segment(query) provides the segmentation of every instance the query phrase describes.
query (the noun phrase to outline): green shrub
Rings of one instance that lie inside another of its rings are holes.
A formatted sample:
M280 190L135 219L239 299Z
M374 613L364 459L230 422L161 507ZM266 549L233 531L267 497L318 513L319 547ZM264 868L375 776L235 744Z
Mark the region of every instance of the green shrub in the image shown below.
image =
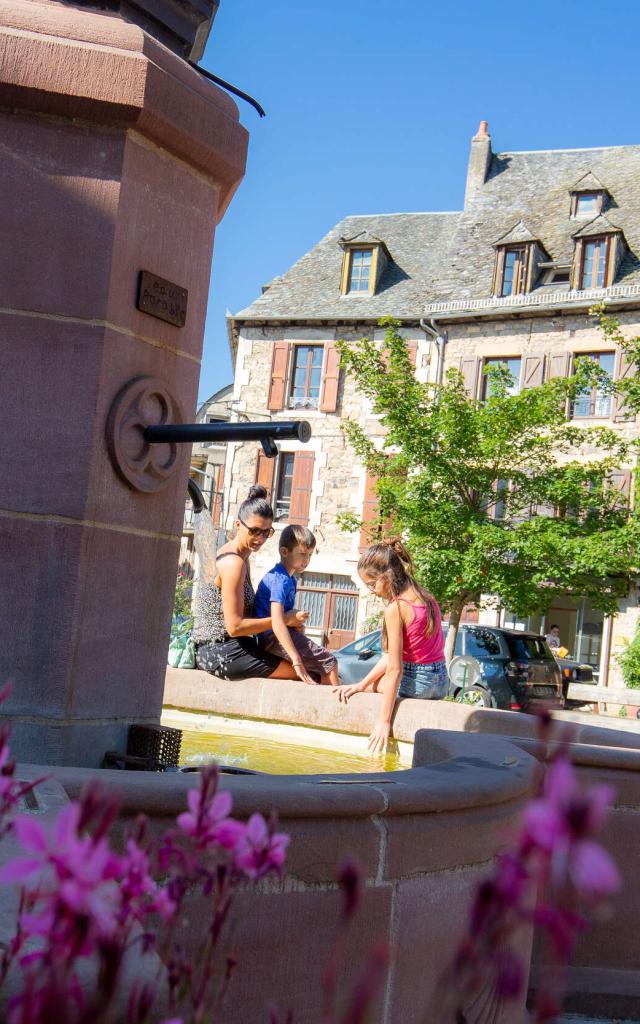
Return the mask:
M640 623L631 642L627 643L625 647L621 653L617 655L616 660L621 669L626 686L630 688L640 688Z
M173 628L183 632L191 630L193 626L192 605L191 606L192 596L193 580L180 571L177 576L175 592L174 608L173 613Z

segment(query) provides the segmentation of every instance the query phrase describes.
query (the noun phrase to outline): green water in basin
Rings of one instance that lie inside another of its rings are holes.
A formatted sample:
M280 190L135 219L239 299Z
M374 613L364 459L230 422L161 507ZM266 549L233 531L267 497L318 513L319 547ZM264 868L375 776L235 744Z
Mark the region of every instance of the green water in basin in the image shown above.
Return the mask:
M411 766L412 747L408 744L399 744L383 757L367 756L365 737L333 733L321 730L278 723L232 719L224 717L165 709L161 724L183 729L180 760L181 766L200 766L211 762L273 774L297 774L360 773L401 770Z

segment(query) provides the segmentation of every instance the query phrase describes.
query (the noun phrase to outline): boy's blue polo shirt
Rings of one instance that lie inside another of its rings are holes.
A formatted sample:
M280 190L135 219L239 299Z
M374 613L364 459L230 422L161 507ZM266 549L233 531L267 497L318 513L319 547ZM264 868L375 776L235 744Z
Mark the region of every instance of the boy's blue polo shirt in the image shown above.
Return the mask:
M265 618L271 616L271 603L276 602L282 604L285 613L292 610L295 606L297 583L296 579L289 575L282 563L278 563L268 572L264 575L257 588L254 605L254 614L256 618Z

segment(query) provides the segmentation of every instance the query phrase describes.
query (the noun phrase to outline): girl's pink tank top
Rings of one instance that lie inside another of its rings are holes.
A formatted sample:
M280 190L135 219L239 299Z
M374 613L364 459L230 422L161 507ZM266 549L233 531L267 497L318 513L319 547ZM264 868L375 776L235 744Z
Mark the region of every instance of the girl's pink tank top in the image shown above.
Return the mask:
M403 625L403 661L411 663L427 664L444 660L444 638L442 630L440 608L435 600L431 599L431 609L433 617L433 629L429 636L425 633L428 609L425 604L414 604L401 598L396 599L409 605L413 611L413 618L411 622Z

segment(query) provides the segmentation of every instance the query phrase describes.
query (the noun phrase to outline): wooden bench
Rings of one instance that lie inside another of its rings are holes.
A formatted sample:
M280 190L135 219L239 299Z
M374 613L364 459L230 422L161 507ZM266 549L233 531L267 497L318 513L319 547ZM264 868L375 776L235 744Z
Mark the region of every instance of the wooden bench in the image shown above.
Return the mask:
M567 695L568 699L585 703L593 703L598 704L599 711L603 704L640 706L640 689L631 689L623 687L608 687L582 683L570 683Z

